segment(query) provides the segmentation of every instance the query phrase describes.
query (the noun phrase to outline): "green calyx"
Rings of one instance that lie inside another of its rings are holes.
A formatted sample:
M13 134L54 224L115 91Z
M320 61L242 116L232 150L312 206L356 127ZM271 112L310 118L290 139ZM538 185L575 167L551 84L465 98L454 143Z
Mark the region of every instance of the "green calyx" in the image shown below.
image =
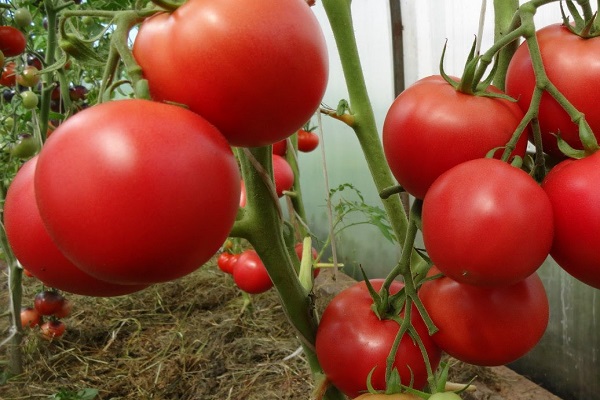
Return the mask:
M560 3L561 12L564 26L572 33L584 39L594 38L600 36L600 22L597 17L597 12L590 16L585 13L582 16L572 0L566 0L567 7L572 18L573 18L573 22L571 22L570 17L565 12L562 0Z

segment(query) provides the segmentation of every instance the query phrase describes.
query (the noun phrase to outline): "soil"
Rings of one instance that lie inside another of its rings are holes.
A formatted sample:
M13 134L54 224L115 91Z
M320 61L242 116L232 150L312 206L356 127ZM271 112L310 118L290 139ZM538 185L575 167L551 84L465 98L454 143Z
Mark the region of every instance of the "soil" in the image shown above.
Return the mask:
M62 338L49 341L40 338L37 328L26 331L23 346L25 363L23 374L0 385L0 399L7 400L48 398L81 400L81 396L65 397L87 388L99 390L96 399L233 400L310 399L314 387L304 357L297 351L299 346L274 290L252 297L252 306L243 311L244 299L229 277L209 263L194 273L177 281L156 285L136 294L113 298L94 298L66 294L73 304L73 314L64 319L68 330ZM469 400L560 400L538 386L504 367L494 368L473 367L453 361L452 381L466 382L476 377L476 391L463 394L463 398ZM324 271L318 278L315 290L318 309L322 310L330 298L354 280L340 273L334 281L332 272ZM32 305L34 294L42 288L34 278L25 278L23 306ZM6 274L0 276L0 306L6 310ZM1 318L0 331L3 339L7 334L7 318ZM4 349L0 349L0 359L5 358Z

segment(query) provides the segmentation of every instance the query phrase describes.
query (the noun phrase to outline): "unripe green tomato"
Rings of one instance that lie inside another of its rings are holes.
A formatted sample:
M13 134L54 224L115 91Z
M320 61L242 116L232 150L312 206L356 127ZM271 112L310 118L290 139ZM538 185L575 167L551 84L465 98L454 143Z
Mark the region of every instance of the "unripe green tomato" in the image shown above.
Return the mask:
M38 98L37 94L30 90L28 90L21 93L23 107L27 109L34 109L38 104L39 99Z
M3 124L7 132L11 132L14 127L14 119L11 117L7 117L3 120Z
M26 87L35 87L39 83L40 79L39 70L34 66L26 66L21 73L16 76L16 82L20 85Z
M21 28L26 28L30 26L32 22L32 16L30 12L27 8L18 8L14 13L14 20L16 25Z
M20 140L12 148L10 154L14 157L25 159L31 158L33 156L40 150L40 145L38 140L33 136L29 134L25 134L20 136Z
M440 392L436 393L431 396L430 396L428 400L461 400L461 398L457 393L453 392L449 391L451 392Z

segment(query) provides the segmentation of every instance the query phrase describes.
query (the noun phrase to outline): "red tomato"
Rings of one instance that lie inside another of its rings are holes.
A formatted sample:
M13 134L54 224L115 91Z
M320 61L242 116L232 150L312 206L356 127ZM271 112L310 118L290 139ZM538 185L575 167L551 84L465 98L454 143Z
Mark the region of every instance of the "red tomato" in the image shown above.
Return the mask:
M36 309L32 307L21 308L20 318L21 322L21 326L24 328L28 327L33 328L41 323L42 317Z
M301 128L298 132L298 150L302 152L310 152L314 150L318 147L319 141L319 136L313 132L307 131Z
M68 299L64 299L62 303L62 305L53 315L57 318L63 318L67 317L71 314L72 308L72 303Z
M357 400L421 400L421 397L406 393L398 394L378 394L367 393L359 396L354 399Z
M247 293L254 294L262 293L270 289L273 285L270 277L262 261L258 255L254 250L246 250L240 254L238 259L233 268L233 275L234 281L239 288Z
M600 140L600 115L597 111L597 106L600 102L600 83L598 79L600 72L600 65L597 60L600 52L600 37L585 39L572 33L560 23L541 28L536 34L545 69L549 79L568 100L581 112L585 114L586 119L596 136ZM561 137L573 147L579 149L583 148L579 138L578 127L556 101L548 93L544 92L540 104L538 118L541 130L544 151L552 156L565 158L557 146L557 140L554 135L560 132ZM517 98L519 106L526 111L529 107L535 85L535 79L527 46L524 42L518 49L512 58L507 71L506 82L506 91L513 97Z
M141 26L133 47L133 53L149 82L152 96L157 100L168 100L188 105L192 111L197 112L217 127L233 146L255 147L271 144L290 136L308 120L319 106L326 87L328 75L328 56L325 40L318 21L304 0L271 1L264 0L241 3L237 0L192 0L185 3L171 14L161 13L146 20Z
M63 336L66 329L66 325L61 321L48 321L40 326L40 331L42 338L49 340Z
M36 155L22 166L9 187L4 204L4 220L7 238L15 255L24 267L47 286L77 294L91 296L116 296L132 293L143 289L147 285L118 285L99 280L82 271L64 256L50 237L41 219L35 199L34 186L34 174L38 158Z
M4 65L2 73L0 77L0 85L11 87L15 86L16 82L16 70L15 72L16 65L13 61L8 62Z
M272 153L284 157L286 153L287 149L287 139L284 139L277 142L273 143L272 148Z
M233 269L239 258L240 254L234 254L227 252L223 252L218 256L217 260L217 264L218 268L224 272L229 274L233 274Z
M294 183L294 174L292 169L288 162L282 157L277 155L273 154L273 171L274 181L276 192L278 197L282 197L284 191L289 191L292 187Z
M341 292L329 303L322 316L316 336L316 353L326 376L334 385L347 395L352 398L367 390L367 377L373 369L372 380L373 387L378 390L385 390L385 378L386 360L399 329L398 323L391 320L380 320L371 308L373 301L364 282L360 282ZM426 385L427 373L422 354L418 347L408 335L402 338L395 360L394 365L398 370L403 384L408 385L414 379L413 386L419 389ZM428 334L427 329L417 310L413 307L411 314L411 321L422 340L434 371L440 361L441 353ZM381 288L384 280L370 280L376 291ZM402 287L402 283L394 282L390 291L396 294Z
M493 286L513 284L532 274L547 258L553 239L552 207L546 194L530 175L515 167L496 159L476 159L460 164L443 174L433 183L424 199L422 213L423 240L429 256L443 273L458 281L469 284Z
M11 57L19 55L23 53L26 47L26 39L22 32L15 28L10 26L0 26L0 49L5 57Z
M63 306L65 299L63 295L56 291L50 290L46 290L36 294L34 301L34 307L37 312L41 315L48 316L53 315L61 310Z
M100 104L86 109L68 119L57 128L40 152L34 180L37 201L42 219L51 237L66 256L85 272L102 280L120 284L148 284L176 279L197 269L213 256L227 237L236 217L240 196L240 176L236 160L228 144L215 128L198 115L181 107L142 100L121 100Z
M538 342L546 329L549 317L549 304L543 284L536 273L513 285L498 287L480 287L459 283L445 276L422 284L419 294L427 311L439 330L431 337L441 349L457 359L474 365L491 366L503 365L516 360L532 349Z
M570 274L579 280L593 287L600 289L600 232L600 185L600 152L579 160L566 160L554 167L546 177L542 185L550 200L553 208L555 230L553 244L550 253L553 259Z
M440 76L431 76L420 80L400 94L395 100L387 113L383 128L383 144L386 157L392 171L399 184L408 192L421 200L429 187L437 177L450 168L468 160L484 157L492 148L505 146L523 117L523 113L517 105L507 100L465 94L456 90ZM523 156L527 145L527 135L523 133L513 154ZM489 91L500 92L491 86Z

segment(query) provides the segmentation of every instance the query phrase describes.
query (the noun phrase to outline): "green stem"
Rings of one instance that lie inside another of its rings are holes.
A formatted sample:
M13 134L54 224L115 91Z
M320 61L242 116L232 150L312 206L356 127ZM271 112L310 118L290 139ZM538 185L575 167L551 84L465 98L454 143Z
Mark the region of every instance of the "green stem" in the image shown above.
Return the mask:
M58 44L57 29L58 12L57 11L53 0L44 0L44 4L46 12L46 17L48 25L46 40L47 39L44 62L46 66L52 65L55 61L55 57ZM51 97L53 81L52 76L52 72L47 72L42 74L42 85L44 89L41 91L40 106L40 115L39 119L41 136L43 141L45 141L47 132L50 112Z
M497 43L511 32L512 22L519 5L519 0L494 0L494 15L495 21L494 42ZM519 44L518 40L511 40L509 43L502 47L498 54L498 66L494 78L494 85L504 91L506 73L509 62L517 49Z
M396 184L387 163L377 128L362 69L354 32L350 0L323 0L323 5L333 32L347 85L353 117L352 127L358 139L378 193ZM382 202L390 221L393 230L401 246L404 244L406 236L407 218L405 211L399 196L390 196ZM415 252L411 252L415 264L424 261Z

